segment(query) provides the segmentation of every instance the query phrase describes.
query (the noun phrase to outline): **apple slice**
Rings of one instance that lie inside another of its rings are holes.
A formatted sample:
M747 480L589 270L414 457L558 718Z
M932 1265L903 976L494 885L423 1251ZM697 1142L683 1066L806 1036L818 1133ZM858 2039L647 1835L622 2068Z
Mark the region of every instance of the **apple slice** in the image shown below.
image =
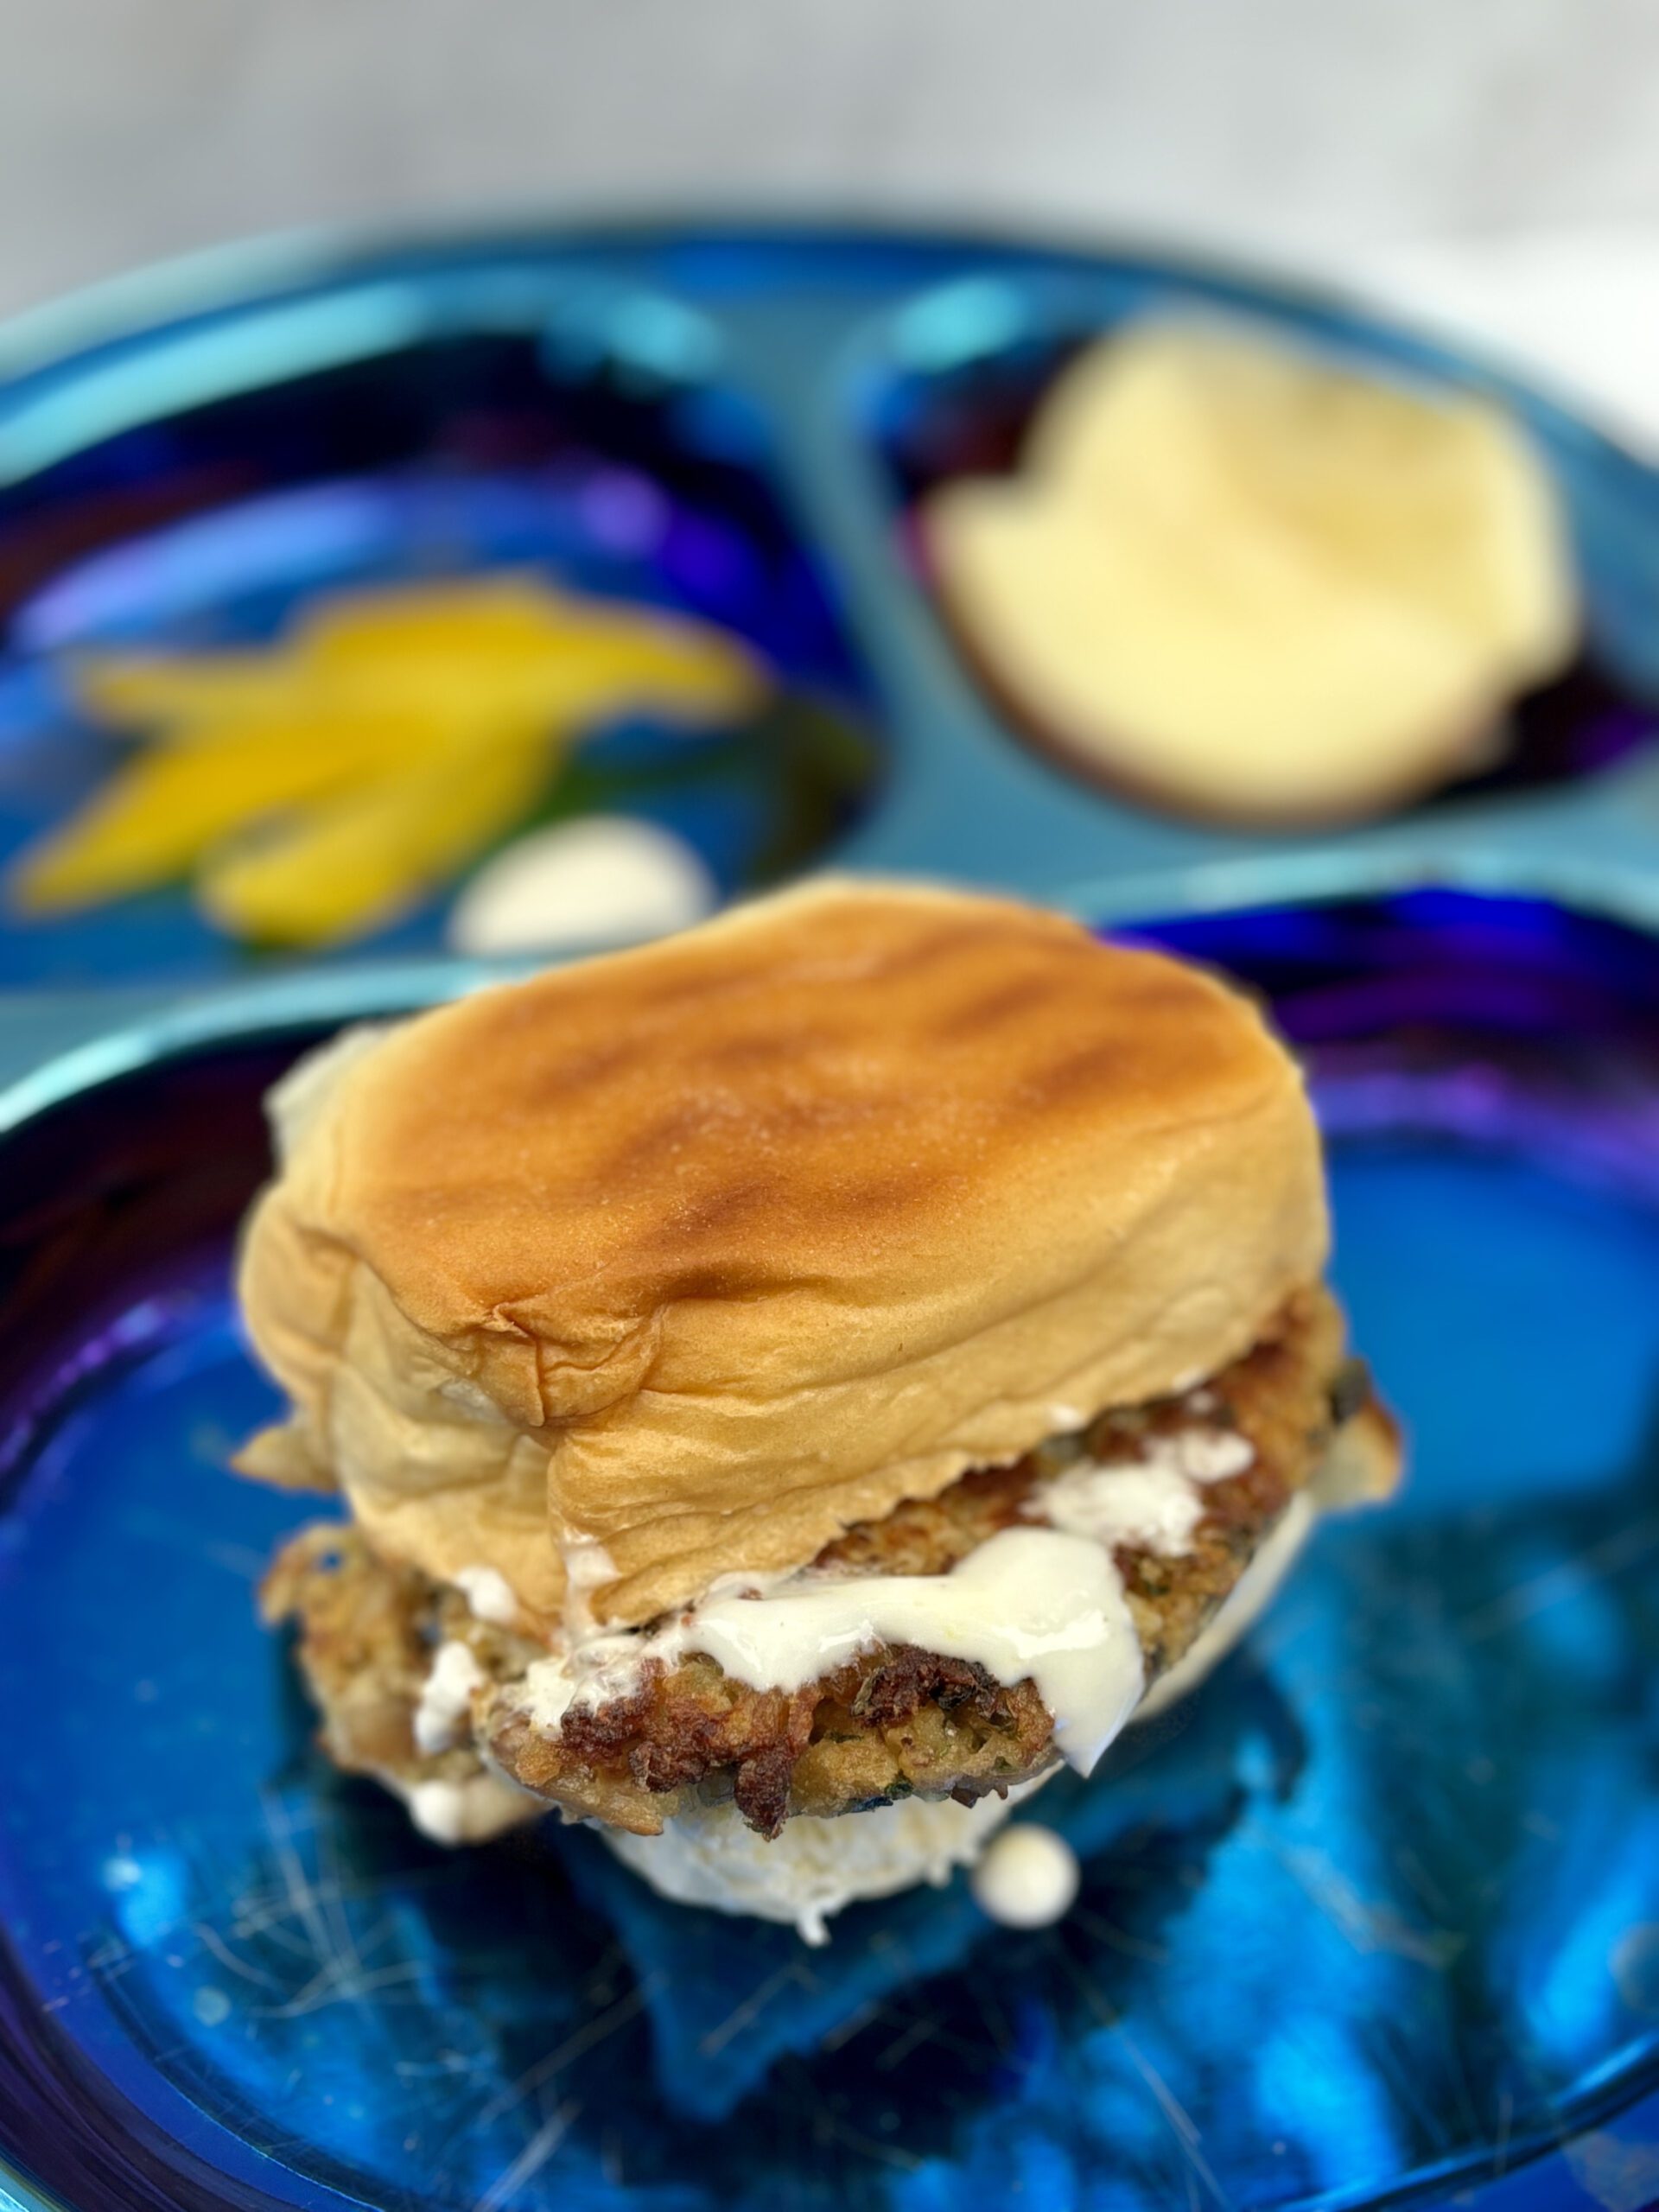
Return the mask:
M923 536L949 615L970 658L1025 727L1096 774L1177 809L1265 825L1352 818L1415 798L1494 753L1509 702L1572 658L1580 626L1573 571L1552 483L1517 425L1487 399L1365 377L1242 325L1141 324L1091 347L1062 374L1034 423L1019 474L944 483L924 504Z

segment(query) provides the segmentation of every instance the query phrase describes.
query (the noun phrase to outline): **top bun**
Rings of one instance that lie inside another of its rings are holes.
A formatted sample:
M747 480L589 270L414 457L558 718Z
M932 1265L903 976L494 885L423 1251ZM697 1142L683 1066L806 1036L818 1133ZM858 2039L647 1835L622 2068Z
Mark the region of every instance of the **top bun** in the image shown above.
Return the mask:
M1076 923L1010 902L929 888L830 880L751 904L673 940L554 970L340 1043L289 1077L273 1103L284 1160L249 1223L239 1287L256 1346L294 1402L289 1421L254 1439L239 1464L270 1479L340 1484L372 1542L443 1580L475 1562L499 1568L529 1612L550 1624L572 1593L601 1621L634 1624L700 1592L718 1573L797 1567L849 1524L939 1491L969 1465L1005 1461L1103 1408L1183 1388L1240 1355L1325 1256L1326 1224L1317 1135L1296 1068L1247 1001L1164 956L1102 944Z

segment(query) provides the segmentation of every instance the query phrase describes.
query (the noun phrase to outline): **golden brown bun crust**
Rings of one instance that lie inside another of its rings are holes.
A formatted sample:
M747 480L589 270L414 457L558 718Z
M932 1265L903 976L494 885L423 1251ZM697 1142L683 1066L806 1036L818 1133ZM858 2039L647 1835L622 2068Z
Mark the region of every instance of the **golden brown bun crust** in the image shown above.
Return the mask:
M1166 1392L1241 1354L1292 1289L1318 1275L1327 1239L1317 1137L1295 1068L1248 1004L1210 978L1154 953L1104 947L1073 922L1006 901L903 887L828 883L755 904L668 943L560 969L419 1017L312 1087L283 1174L257 1207L245 1251L241 1292L257 1344L296 1404L294 1425L255 1441L255 1471L339 1478L373 1541L443 1580L475 1560L496 1564L537 1613L561 1604L560 1543L587 1537L606 1547L600 1618L636 1622L699 1590L717 1573L799 1564L845 1526L939 1491L966 1466L1010 1459L1071 1420Z

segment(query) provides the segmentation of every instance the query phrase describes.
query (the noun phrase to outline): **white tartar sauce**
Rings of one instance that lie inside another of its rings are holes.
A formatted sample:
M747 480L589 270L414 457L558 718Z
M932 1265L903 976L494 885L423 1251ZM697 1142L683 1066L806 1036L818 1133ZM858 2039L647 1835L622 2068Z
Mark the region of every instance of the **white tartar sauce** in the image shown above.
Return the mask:
M555 1727L573 1703L592 1704L623 1694L641 1665L654 1657L671 1669L693 1652L715 1659L728 1676L756 1689L797 1690L881 1643L912 1644L930 1652L979 1663L1004 1687L1031 1678L1055 1721L1055 1745L1070 1764L1086 1775L1124 1724L1141 1694L1145 1675L1140 1645L1114 1560L1096 1539L1035 1527L1002 1530L940 1577L794 1578L762 1596L714 1595L653 1636L600 1637L588 1650L535 1663L526 1674L527 1709L535 1726Z

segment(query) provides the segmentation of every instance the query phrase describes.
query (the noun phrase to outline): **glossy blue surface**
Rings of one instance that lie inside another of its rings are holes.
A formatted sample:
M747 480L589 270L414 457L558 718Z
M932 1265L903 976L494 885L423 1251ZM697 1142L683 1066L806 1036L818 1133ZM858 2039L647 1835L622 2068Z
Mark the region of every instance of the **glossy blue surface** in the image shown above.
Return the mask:
M1215 269L1000 242L821 230L620 228L398 245L299 245L133 281L0 334L0 861L94 788L111 748L70 711L60 658L98 641L184 646L268 637L308 598L345 584L526 564L584 588L685 607L733 625L776 659L791 700L830 710L839 741L814 721L734 732L690 760L658 730L615 734L556 802L649 813L696 842L728 892L826 855L850 866L941 872L1041 893L1092 877L1112 883L1114 911L1144 912L1264 895L1259 868L1389 862L1418 878L1460 856L1514 884L1553 875L1651 915L1659 905L1659 753L1651 741L1659 682L1659 492L1654 475L1563 409L1483 364L1338 301ZM1578 669L1523 705L1509 765L1429 807L1337 838L1243 836L1131 807L1025 748L958 661L910 546L910 503L943 473L1007 465L1044 379L1084 336L1144 311L1200 305L1241 309L1376 366L1491 391L1522 416L1561 487L1587 593L1588 646ZM0 986L223 980L270 964L214 937L174 891L73 918L0 925ZM441 944L446 901L438 898L380 934L371 950L409 954Z
M1059 1781L1040 1802L1085 1856L1081 1907L1050 1934L993 1933L957 1885L848 1913L827 1950L655 1900L583 1834L543 1834L458 1858L424 1846L377 1792L326 1770L281 1650L253 1619L251 1587L273 1537L313 1510L226 1478L223 1457L270 1402L237 1343L224 1287L228 1230L264 1158L256 1096L296 1042L255 1033L66 1099L0 1148L0 1376L11 1459L0 1519L0 1707L8 1715L7 1786L0 1812L0 2143L78 2206L727 2207L1315 2207L1393 2202L1402 2190L1506 2212L1645 2203L1659 2182L1659 946L1633 932L1533 904L1437 893L1381 904L1186 920L1161 933L1256 981L1311 1057L1332 1141L1340 1281L1363 1342L1413 1432L1410 1487L1388 1513L1330 1524L1263 1628L1190 1706L1123 1740L1092 1785Z

